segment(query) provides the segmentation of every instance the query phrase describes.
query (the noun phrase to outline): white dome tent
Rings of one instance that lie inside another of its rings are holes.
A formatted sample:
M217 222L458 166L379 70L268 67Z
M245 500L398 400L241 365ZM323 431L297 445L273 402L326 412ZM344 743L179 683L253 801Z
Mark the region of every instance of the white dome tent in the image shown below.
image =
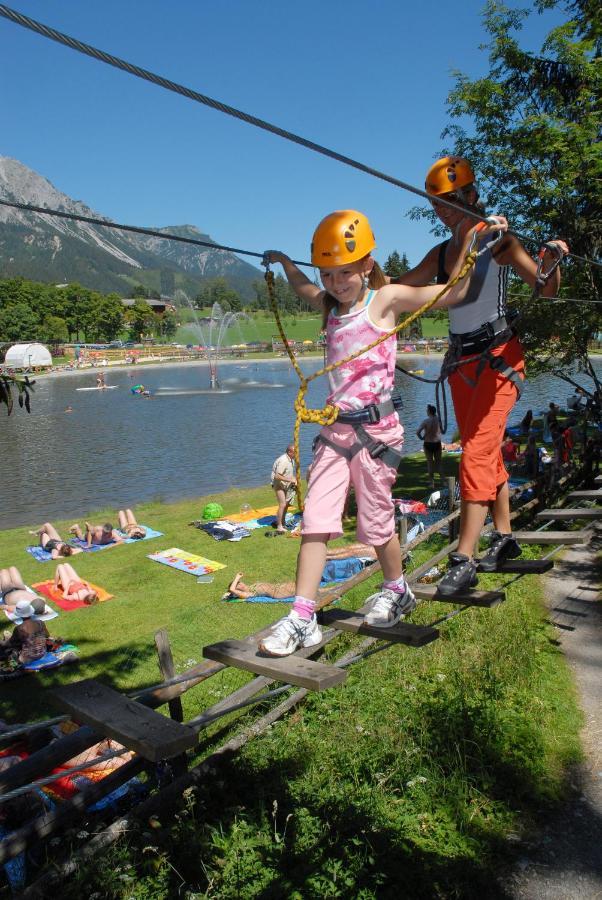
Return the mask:
M49 350L43 344L37 343L22 343L11 346L7 351L5 356L4 365L6 368L19 369L28 369L36 367L46 367L52 365L52 358Z

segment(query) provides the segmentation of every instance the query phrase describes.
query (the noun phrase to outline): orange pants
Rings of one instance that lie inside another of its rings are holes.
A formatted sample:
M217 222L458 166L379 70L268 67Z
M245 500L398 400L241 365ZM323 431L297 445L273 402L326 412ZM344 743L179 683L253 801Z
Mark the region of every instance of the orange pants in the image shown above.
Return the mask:
M460 466L460 482L462 500L487 502L495 500L499 487L507 481L509 477L502 459L501 448L508 417L517 399L517 390L512 382L486 364L477 380L477 361L462 366L450 376L449 381L463 450ZM513 337L510 341L494 349L491 355L500 356L524 378L524 359L521 345L517 337ZM462 375L476 383L474 387L466 383Z

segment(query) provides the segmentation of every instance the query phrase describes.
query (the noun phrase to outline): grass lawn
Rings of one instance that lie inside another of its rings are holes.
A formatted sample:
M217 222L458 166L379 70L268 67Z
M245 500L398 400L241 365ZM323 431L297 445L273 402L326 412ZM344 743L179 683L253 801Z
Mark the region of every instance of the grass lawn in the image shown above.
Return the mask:
M150 833L145 825L61 887L63 897L149 898L179 896L267 898L502 897L493 876L549 805L563 793L570 764L579 758L579 715L570 676L543 607L541 581L525 577L507 586L507 603L492 610L469 609L440 626L440 640L419 650L395 646L352 667L345 685L308 698L302 706L217 769L209 771L203 789L188 794L187 809L176 818L159 816ZM169 504L149 503L135 509L138 520L166 533L164 537L73 558L77 572L115 594L113 601L59 615L49 629L80 645L80 663L0 685L1 716L11 722L54 714L46 692L52 685L93 676L124 691L160 681L152 635L161 626L169 630L177 672L201 660L202 645L224 638L246 636L286 612L287 605L226 604L219 599L237 569L250 579L285 580L293 575L299 541L293 538L266 539L261 529L239 543L218 542L186 524L200 515L204 503L216 499L232 514L245 502L257 507L273 504L273 492L267 487ZM147 560L146 554L173 545L227 563L212 584L198 584L193 577ZM28 583L52 577L55 563L38 563L23 550L31 539L23 527L3 532L0 565L17 564ZM182 696L187 719L252 677L236 670L226 670ZM405 459L397 493L421 498L426 492L424 461L419 454ZM424 602L411 620L430 624L452 607ZM356 609L380 581L378 576L347 594L344 606ZM358 639L342 635L327 650L337 657ZM417 551L413 564L420 564L443 540L439 536ZM206 748L225 737L221 722L205 737ZM455 473L458 457L445 458L446 472ZM114 512L101 509L95 518L102 522ZM500 579L488 575L481 586L492 586ZM64 840L78 846L77 830ZM70 522L57 522L63 534Z

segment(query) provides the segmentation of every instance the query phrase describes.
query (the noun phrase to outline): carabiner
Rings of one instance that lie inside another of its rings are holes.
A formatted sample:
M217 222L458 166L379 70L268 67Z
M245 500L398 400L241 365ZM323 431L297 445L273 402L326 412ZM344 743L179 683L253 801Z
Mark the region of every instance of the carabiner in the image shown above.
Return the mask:
M484 228L486 224L497 224L497 216L488 216L485 223L482 221L478 223L473 234L469 249L469 253L472 253L475 248L477 243L478 233ZM477 252L477 256L480 256L488 250L490 250L501 241L504 233L502 230L494 234L496 235Z

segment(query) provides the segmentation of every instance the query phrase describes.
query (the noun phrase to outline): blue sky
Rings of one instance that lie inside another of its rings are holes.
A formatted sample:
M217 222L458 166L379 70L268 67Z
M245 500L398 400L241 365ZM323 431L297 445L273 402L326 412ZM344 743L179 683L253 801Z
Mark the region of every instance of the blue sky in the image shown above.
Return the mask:
M405 215L417 197L95 61L0 18L0 69L3 88L0 154L16 158L48 178L57 188L117 221L151 227L194 224L219 242L251 250L281 249L298 259L308 259L311 232L321 217L336 208L357 207L371 218L381 261L395 248L416 264L433 242L427 224L411 222ZM473 78L487 71L481 1L450 5L430 0L405 5L397 0L288 2L237 0L104 0L94 3L71 0L16 0L12 7L57 29L422 188L426 170L442 149L441 131L448 122L445 101L458 68ZM538 51L548 31L559 21L557 12L530 16L520 44Z

